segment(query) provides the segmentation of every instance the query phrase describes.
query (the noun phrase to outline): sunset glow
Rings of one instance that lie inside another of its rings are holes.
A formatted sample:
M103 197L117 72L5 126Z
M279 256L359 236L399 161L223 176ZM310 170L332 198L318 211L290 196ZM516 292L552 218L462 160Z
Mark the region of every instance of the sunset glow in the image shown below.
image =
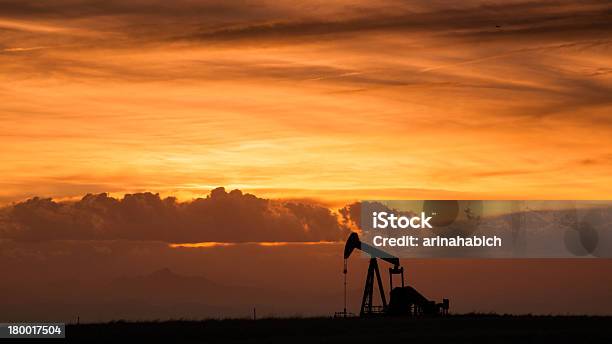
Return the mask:
M203 195L216 186L254 191L263 196L315 198L332 202L389 195L401 197L560 198L599 198L611 196L612 140L609 119L612 92L610 39L602 30L580 27L579 20L549 19L567 12L602 25L609 22L598 16L605 3L534 7L523 23L511 17L521 12L520 5L499 4L487 9L475 1L471 9L444 10L426 2L413 3L344 1L322 8L314 1L295 6L283 1L266 4L266 14L255 8L218 14L204 10L207 26L196 26L201 19L178 7L172 18L164 18L163 11L140 15L109 7L103 16L58 18L7 12L0 16L0 26L5 32L0 41L0 81L1 202L6 203L36 195L70 198L89 192L121 193L147 190L188 199ZM167 25L164 32L152 27L133 28L152 18ZM526 25L533 25L538 32L520 40ZM469 21L489 10L485 24ZM566 31L555 31L555 25L567 25ZM370 16L361 18L361 10L369 10Z
M170 0L0 0L0 271L3 302L0 314L0 338L7 323L66 323L68 336L81 331L95 331L94 340L107 341L100 329L107 326L127 329L139 340L163 341L152 332L166 319L177 319L202 336L164 329L186 341L233 341L238 334L250 342L267 341L249 334L263 324L281 341L367 341L353 329L380 336L376 341L413 342L435 333L445 342L473 342L462 324L475 315L483 341L496 342L489 320L494 318L512 328L498 337L505 341L540 342L549 331L557 341L607 342L598 336L571 337L565 319L554 334L548 327L553 315L581 315L566 320L600 323L603 329L612 309L612 29L611 0ZM359 315L368 318L384 314L392 320L383 332L365 324L327 319ZM273 317L295 317L298 330L268 321ZM219 328L231 317L242 329L223 332ZM460 322L431 322L437 316L450 315ZM326 332L323 339L311 335L315 328ZM395 332L413 337L393 339ZM538 326L533 315L545 315ZM415 317L406 323L398 315ZM196 319L216 319L199 325Z
M315 245L343 245L345 242L318 241L314 242L247 242L243 243L225 242L212 242L190 243L179 243L167 245L172 248L206 248L219 247L241 245L256 245L264 247L272 247L281 246L298 245L302 246Z

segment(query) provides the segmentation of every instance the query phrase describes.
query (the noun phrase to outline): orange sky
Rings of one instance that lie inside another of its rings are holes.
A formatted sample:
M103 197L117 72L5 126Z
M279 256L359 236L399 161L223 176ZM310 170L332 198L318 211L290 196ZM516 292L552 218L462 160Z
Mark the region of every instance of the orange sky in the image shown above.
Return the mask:
M601 0L579 3L467 2L460 9L451 2L351 1L277 1L139 2L110 1L93 8L62 0L44 4L28 0L6 2L0 15L0 203L6 203L36 195L69 198L92 192L122 193L147 190L186 199L207 194L214 187L238 188L269 197L313 197L338 205L357 198L524 198L609 199L612 195L612 111L612 71L610 3Z
M254 297L236 312L211 308L204 314L199 305L236 299L235 286L282 290L284 296L257 311L264 315L330 314L342 307L342 241L349 231L330 210L360 199L612 199L612 4L607 0L564 1L436 0L172 0L0 0L0 206L35 196L80 200L87 193L106 193L68 204L38 198L0 209L0 274L10 277L0 287L9 302L0 320L69 320L79 314L83 322L98 320L241 315L252 310ZM435 300L450 297L453 312L609 314L612 307L610 259L572 260L405 260L407 282ZM350 259L349 282L350 310L356 312L368 261L355 256ZM197 288L169 271L209 279L227 290L211 297ZM153 314L148 294L138 303L126 302L152 286L167 307ZM150 280L158 270L177 287L169 292ZM268 202L268 198L317 199L323 205L306 202ZM170 244L199 242L210 242L194 249ZM320 240L337 243L309 245ZM182 202L209 195L197 202Z

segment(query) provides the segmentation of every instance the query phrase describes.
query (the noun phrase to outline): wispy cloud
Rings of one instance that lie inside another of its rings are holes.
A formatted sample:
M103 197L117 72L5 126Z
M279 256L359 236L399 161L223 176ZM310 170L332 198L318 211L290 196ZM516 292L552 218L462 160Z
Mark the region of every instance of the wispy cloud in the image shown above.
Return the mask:
M0 62L4 77L0 92L0 138L3 160L0 172L4 177L0 199L11 201L39 194L74 198L90 191L135 192L152 189L163 194L204 194L210 185L243 185L254 190L318 190L329 199L331 189L351 200L365 193L358 190L441 190L457 193L487 192L498 195L576 197L600 197L609 190L610 167L605 164L580 164L582 160L610 153L612 91L610 49L611 4L607 1L470 1L458 6L446 1L302 1L180 1L176 2L72 1L3 1L0 43Z
M5 48L1 51L8 52L22 52L39 50L44 49L48 49L49 47L40 46L38 47L21 47L9 48Z

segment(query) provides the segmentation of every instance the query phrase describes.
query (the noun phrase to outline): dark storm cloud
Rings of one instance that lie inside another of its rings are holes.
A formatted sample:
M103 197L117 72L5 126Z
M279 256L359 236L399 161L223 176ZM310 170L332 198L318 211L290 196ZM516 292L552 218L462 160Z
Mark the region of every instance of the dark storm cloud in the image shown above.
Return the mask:
M173 198L162 199L156 194L148 193L128 194L122 199L112 198L105 194L88 195L76 202L56 202L50 199L33 198L2 209L0 213L0 238L23 241L70 240L114 240L118 239L175 242L208 242L311 241L335 241L344 239L348 230L340 225L335 215L327 208L318 205L268 200L234 190L228 193L222 188L217 188L206 198L201 198L188 202L179 202Z

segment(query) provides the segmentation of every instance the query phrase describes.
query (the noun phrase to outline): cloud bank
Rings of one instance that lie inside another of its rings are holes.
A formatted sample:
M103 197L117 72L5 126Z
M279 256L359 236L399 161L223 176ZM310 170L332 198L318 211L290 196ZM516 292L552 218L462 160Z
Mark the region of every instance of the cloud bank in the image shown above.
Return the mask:
M174 198L160 198L159 194L145 193L127 194L121 200L104 194L89 194L75 202L57 202L51 199L33 198L2 209L0 213L0 238L21 241L71 240L139 240L188 243L212 241L216 242L333 241L344 240L349 230L339 223L335 215L328 209L318 205L287 201L278 201L260 198L236 189L226 193L225 188L216 188L206 197L187 202L179 202Z

